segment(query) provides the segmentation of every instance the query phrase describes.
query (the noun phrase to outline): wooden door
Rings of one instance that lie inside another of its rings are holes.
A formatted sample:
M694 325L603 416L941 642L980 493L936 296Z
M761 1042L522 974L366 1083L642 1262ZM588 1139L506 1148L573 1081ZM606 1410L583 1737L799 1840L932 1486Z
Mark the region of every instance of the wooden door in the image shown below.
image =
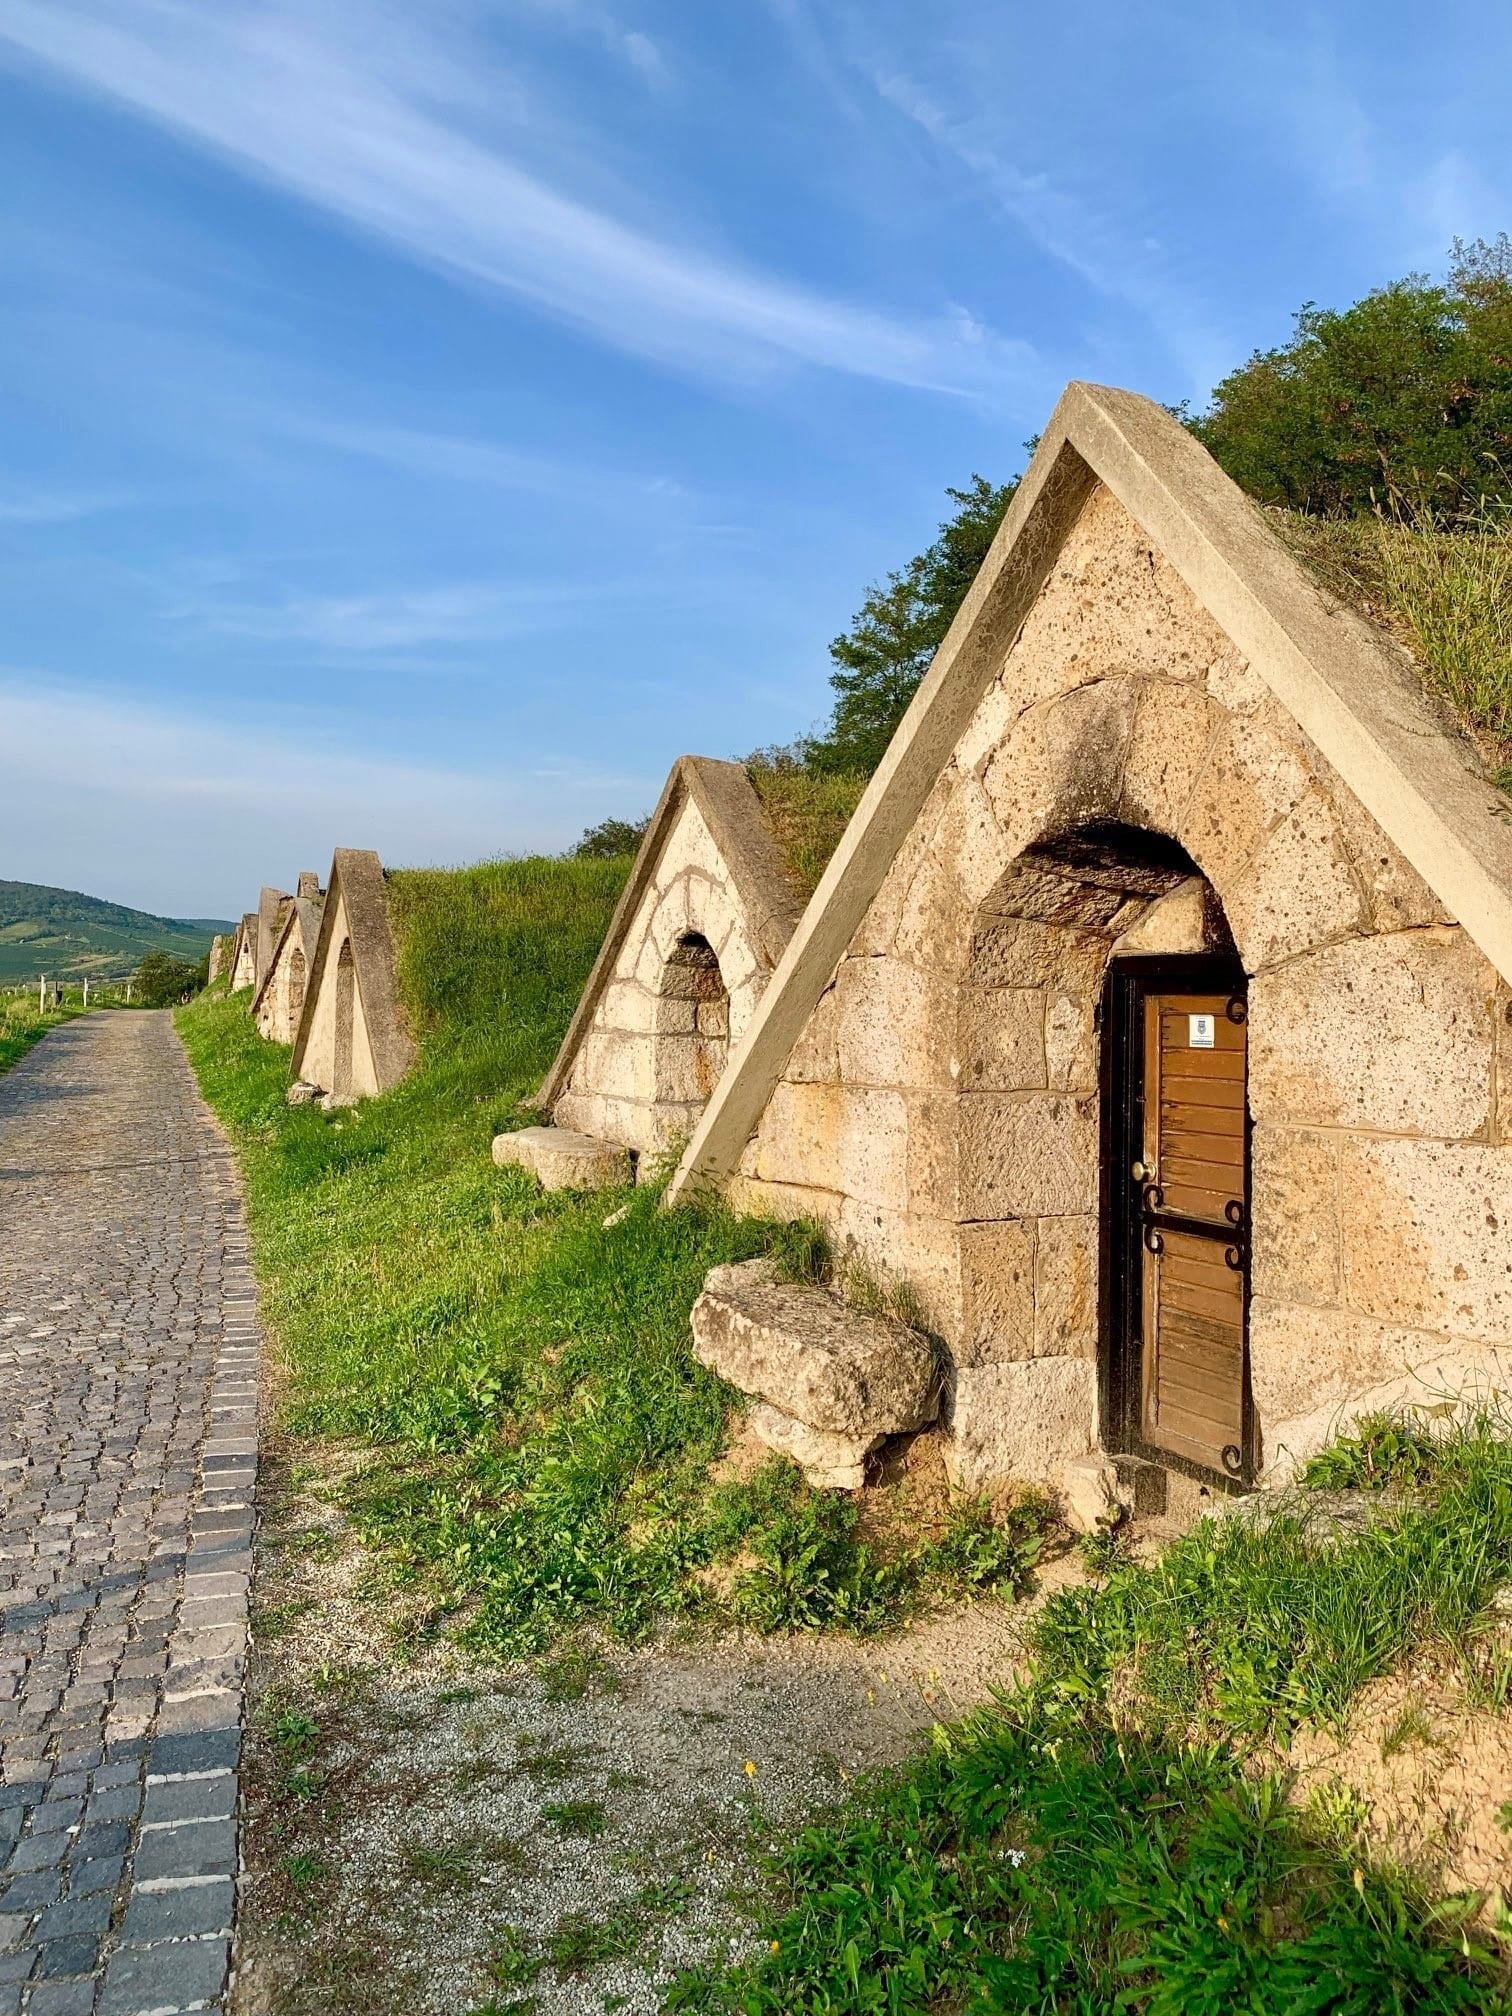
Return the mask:
M1141 1169L1132 1171L1139 1185L1142 1233L1141 1384L1143 1440L1206 1467L1237 1475L1243 1469L1243 1397L1248 1218L1246 1130L1246 1032L1242 1000L1228 993L1150 992L1144 998L1144 1080Z
M1226 961L1185 959L1123 963L1112 984L1114 1066L1105 1087L1110 1100L1108 1201L1114 1277L1111 1300L1115 1421L1121 1417L1124 1447L1247 1482L1251 1469L1246 1357L1249 1245L1246 1007L1242 977Z

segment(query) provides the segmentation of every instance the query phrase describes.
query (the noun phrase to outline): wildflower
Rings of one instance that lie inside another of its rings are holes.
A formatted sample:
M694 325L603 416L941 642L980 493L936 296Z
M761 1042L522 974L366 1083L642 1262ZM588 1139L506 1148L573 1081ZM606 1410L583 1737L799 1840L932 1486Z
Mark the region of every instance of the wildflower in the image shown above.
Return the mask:
M1356 1867L1353 1872L1353 1885L1360 1894L1364 1894L1365 1885L1364 1870L1360 1867Z
M780 1941L774 1938L769 1943L769 1950L771 1954L775 1955L781 1952L781 1947Z
M754 1777L757 1773L758 1767L754 1760L747 1759L743 1766L744 1773L748 1777Z

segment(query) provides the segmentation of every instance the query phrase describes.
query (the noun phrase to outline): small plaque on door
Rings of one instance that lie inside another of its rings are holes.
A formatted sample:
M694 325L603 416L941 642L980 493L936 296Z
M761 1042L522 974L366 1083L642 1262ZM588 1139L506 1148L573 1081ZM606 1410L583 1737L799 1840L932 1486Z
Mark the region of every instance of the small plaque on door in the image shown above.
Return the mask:
M1209 1013L1198 1013L1188 1015L1189 1033L1189 1047L1210 1049L1215 1047L1215 1017Z

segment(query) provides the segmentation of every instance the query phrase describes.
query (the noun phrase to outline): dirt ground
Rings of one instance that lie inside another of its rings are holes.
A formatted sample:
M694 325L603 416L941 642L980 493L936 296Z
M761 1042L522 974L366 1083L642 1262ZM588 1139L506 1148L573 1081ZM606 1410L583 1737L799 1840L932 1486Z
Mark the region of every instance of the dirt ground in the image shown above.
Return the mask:
M755 1852L841 1792L857 1771L902 1756L930 1724L985 1699L1015 1669L1033 1602L956 1605L887 1640L765 1639L733 1632L629 1651L579 1642L544 1663L489 1665L446 1643L404 1650L404 1593L385 1586L332 1502L343 1452L302 1444L294 1472L285 1449L266 1452L256 1579L236 2016L451 2016L655 2011L665 1982L681 1967L750 1938ZM1079 1571L1069 1550L1038 1576L1041 1593Z
M1463 1671L1434 1656L1368 1686L1357 1699L1342 1734L1305 1729L1294 1739L1287 1763L1298 1773L1294 1797L1318 1801L1336 1822L1357 1830L1373 1855L1406 1865L1432 1890L1475 1892L1485 1899L1484 1917L1495 1919L1501 1899L1512 1894L1512 1718L1469 1684Z

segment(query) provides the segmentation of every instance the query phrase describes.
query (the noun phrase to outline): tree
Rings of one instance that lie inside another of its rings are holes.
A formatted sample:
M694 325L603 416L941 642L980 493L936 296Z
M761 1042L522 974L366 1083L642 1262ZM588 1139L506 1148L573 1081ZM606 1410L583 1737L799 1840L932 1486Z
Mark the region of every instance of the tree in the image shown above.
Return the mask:
M134 993L137 1000L146 1007L164 1007L178 1001L183 994L197 991L204 983L205 963L198 966L154 949L145 955L135 977Z
M871 772L876 766L983 561L1015 491L1017 480L998 486L975 474L968 488L946 490L958 509L941 524L933 545L869 591L849 631L832 642L829 653L836 667L829 680L838 698L827 730L802 745L807 765L821 772Z
M1304 305L1289 343L1255 355L1218 385L1208 411L1192 422L1193 430L1241 487L1262 501L1329 517L1402 507L1447 523L1491 505L1512 508L1512 242L1504 232L1493 241L1455 242L1442 285L1415 274L1376 290L1343 311Z
M611 817L586 830L572 852L576 858L602 859L632 855L638 851L649 824L648 816L636 821Z

